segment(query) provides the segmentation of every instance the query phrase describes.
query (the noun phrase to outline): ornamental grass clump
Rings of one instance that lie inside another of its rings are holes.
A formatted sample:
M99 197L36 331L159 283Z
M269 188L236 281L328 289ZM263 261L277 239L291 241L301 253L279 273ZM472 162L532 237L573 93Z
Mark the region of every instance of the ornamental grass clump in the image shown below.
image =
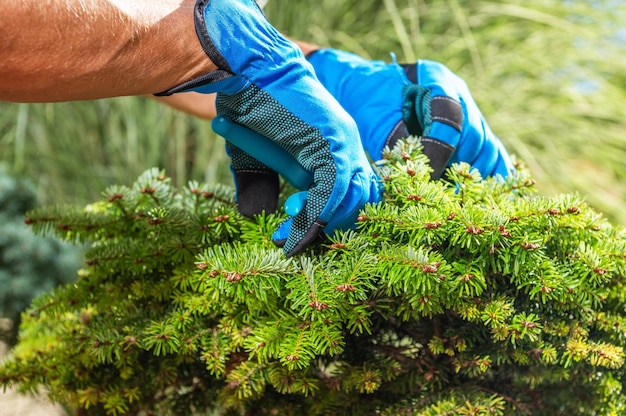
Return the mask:
M521 168L505 181L483 177L463 163L449 168L446 180L430 181L428 164L415 140L410 140L388 153L377 166L385 187L384 202L363 209L356 230L339 233L300 256L288 259L271 243L271 233L284 216L280 214L244 219L237 212L232 188L194 183L175 191L168 178L155 168L144 173L132 187L118 186L106 190L103 201L84 207L42 208L28 214L27 222L39 233L50 233L87 246L86 264L74 282L37 298L23 318L20 342L0 368L0 384L32 391L44 386L52 399L67 404L77 415L166 414L275 415L617 415L626 413L624 350L626 323L626 231L604 220L577 195L535 196L532 181Z

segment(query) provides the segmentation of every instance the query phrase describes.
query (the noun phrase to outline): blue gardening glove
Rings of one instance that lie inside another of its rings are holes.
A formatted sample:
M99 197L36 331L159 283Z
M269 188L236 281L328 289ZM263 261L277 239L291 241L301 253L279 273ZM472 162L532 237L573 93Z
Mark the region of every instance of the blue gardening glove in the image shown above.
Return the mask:
M300 191L290 196L285 203L285 212L292 217L284 221L272 235L272 241L279 246L283 246L287 240L294 220L307 204L308 192L304 189L309 189L314 180L312 173L305 168L287 152L267 138L243 126L233 122L228 117L218 116L212 122L213 129L227 140L227 148L232 156L232 168L236 181L245 178L245 187L238 186L238 203L239 211L245 215L251 216L259 213L263 210L267 210L266 205L275 207L278 194L277 173ZM352 210L349 215L333 217L324 228L324 233L329 234L338 229L345 229L354 228L358 210ZM383 189L379 188L372 194L379 195ZM276 187L267 185L275 180ZM259 160L253 158L248 154L255 154ZM243 174L250 175L244 178ZM245 166L242 171L241 165Z
M353 54L333 49L321 49L307 56L320 81L356 121L364 147L373 159L380 160L384 146L393 147L398 139L413 135L422 137L423 152L429 157L433 170L432 177L437 179L451 163L466 162L481 172L482 176L497 175L505 177L514 169L509 156L501 142L490 129L472 97L466 83L443 65L432 61L420 60L413 65L388 64L382 61L370 61Z
M367 202L377 202L380 198L379 184L360 144L357 128L354 121L321 85L300 50L272 27L253 0L197 0L194 16L198 38L208 56L220 69L160 94L165 95L185 91L205 93L217 92L217 112L266 137L285 150L301 165L313 174L314 181L309 189L306 205L286 226L289 230L283 247L287 256L292 256L317 240L329 222L340 224L354 222L359 211Z

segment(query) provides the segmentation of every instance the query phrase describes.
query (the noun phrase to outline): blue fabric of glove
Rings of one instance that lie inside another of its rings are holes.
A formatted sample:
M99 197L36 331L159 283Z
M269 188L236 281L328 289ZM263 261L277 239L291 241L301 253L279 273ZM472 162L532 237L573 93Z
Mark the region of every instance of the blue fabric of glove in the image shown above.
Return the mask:
M253 0L198 0L195 9L196 32L204 50L219 69L160 94L164 95L185 91L205 93L217 92L217 112L271 140L294 157L300 165L313 174L314 181L308 192L307 202L303 210L284 226L290 228L283 247L287 257L296 254L319 238L327 224L332 220L342 224L355 221L359 211L369 202L377 202L380 198L380 188L378 179L370 165L360 143L358 130L354 121L318 81L299 48L285 38L271 25Z
M455 162L466 162L480 171L483 176L498 175L505 177L514 169L505 147L487 124L464 81L442 64L427 60L419 60L415 65L402 65L375 60L371 61L354 54L333 49L322 49L309 54L308 59L320 81L356 121L364 147L374 160L380 159L385 146L393 146L398 139L410 135L421 136L425 154L429 157L434 179L440 177L446 167Z

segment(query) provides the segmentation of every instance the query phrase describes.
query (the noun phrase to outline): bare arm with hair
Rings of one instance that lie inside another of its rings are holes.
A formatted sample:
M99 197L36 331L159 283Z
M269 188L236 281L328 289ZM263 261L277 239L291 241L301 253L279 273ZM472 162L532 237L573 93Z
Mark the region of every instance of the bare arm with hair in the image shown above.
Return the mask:
M219 113L269 139L267 144L255 143L250 155L240 154L237 184L243 185L256 156L274 155L276 147L285 151L284 159L298 163L314 175L302 211L277 229L272 240L290 257L318 241L324 233L353 225L359 210L366 204L378 201L381 195L378 180L358 140L359 133L355 122L321 84L300 52L270 24L254 0L0 0L0 48L0 100L30 102L61 101L148 94L170 95L183 92L220 93L217 103ZM256 189L243 198L243 186L238 186L239 211L247 215L257 214L255 205L252 210L243 208L242 201L253 200L258 194ZM278 177L271 172L268 189L275 189Z
M195 33L193 18L194 0L41 0L37 1L17 0L0 0L0 100L19 102L47 102L102 98L127 95L141 95L159 92L216 69L202 49Z

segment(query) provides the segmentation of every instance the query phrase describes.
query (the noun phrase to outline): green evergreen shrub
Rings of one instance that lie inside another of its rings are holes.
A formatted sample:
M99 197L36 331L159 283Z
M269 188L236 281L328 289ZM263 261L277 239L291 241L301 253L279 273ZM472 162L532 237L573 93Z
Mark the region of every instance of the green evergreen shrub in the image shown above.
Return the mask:
M89 245L86 266L75 282L39 297L24 316L20 342L0 368L0 384L30 390L45 386L52 399L71 405L78 415L158 414L293 415L620 415L626 411L624 380L626 231L609 223L574 194L543 198L533 194L533 182L522 169L505 182L482 178L466 165L456 165L448 171L448 181L429 181L429 168L417 145L412 141L386 155L379 168L386 187L385 201L362 211L357 230L341 233L303 255L287 259L269 240L281 216L262 216L253 221L238 216L230 187L192 184L178 192L156 168L144 173L132 187L118 186L107 189L104 200L83 208L43 208L29 214L28 221L37 232L54 232L64 238Z
M21 312L28 307L34 297L51 289L60 284L75 280L75 273L79 266L80 253L75 247L56 238L37 236L24 224L24 213L36 207L36 196L30 182L9 173L4 167L0 164L0 317L8 319L11 324L8 328L0 328L0 339L11 345L15 342Z

